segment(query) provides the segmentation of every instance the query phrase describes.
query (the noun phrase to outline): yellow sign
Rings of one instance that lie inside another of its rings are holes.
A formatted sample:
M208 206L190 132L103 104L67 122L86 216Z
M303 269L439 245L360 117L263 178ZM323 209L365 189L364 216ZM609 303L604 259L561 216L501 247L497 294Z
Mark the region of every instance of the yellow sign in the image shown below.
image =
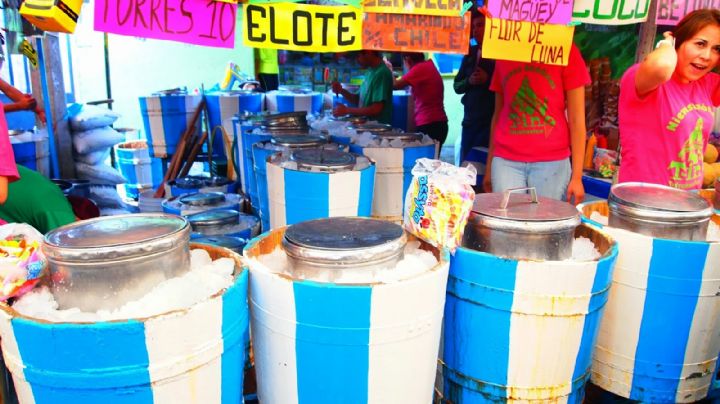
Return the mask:
M314 52L338 52L362 49L362 13L361 9L349 6L325 6L289 3L276 3L274 4L248 4L244 5L243 31L244 45L257 48L270 48Z
M546 64L566 66L568 63L574 30L572 26L508 20L496 18L487 18L482 50L482 57L490 59L499 59L526 62L534 62Z
M452 16L456 17L461 15L460 13L463 8L463 0L364 0L363 5L365 12L399 14L417 14L437 16Z

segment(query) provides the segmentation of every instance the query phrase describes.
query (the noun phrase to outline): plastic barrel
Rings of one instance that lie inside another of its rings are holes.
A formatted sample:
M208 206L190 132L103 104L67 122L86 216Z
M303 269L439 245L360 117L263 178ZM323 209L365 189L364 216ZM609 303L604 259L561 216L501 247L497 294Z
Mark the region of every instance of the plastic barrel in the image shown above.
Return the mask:
M150 157L148 146L146 142L141 141L123 143L116 145L114 149L117 167L122 175L127 181L124 185L126 196L133 199L138 199L140 192L157 187L163 178L162 161L159 159Z
M257 193L257 199L258 203L257 208L262 224L262 231L266 231L271 229L270 220L270 208L268 190L267 164L267 159L274 154L279 153L279 151L263 147L265 142L256 143L252 146L254 171L254 175Z
M341 285L294 279L284 274L251 269L252 341L258 385L258 400L264 403L306 403L321 404L352 403L428 403L432 401L447 276L447 256L432 249L441 262L432 269L409 279L392 283ZM244 256L253 259L278 249L285 231L282 227L249 242L244 251Z
M394 128L399 128L409 132L415 130L414 111L414 101L411 94L410 94L405 90L393 90L393 98L392 121L391 123Z
M138 199L138 207L140 212L142 213L163 212L162 203L164 200L164 198L154 198L155 190L153 189L140 192Z
M398 223L402 222L404 199L412 180L412 175L411 171L417 159L422 158L434 158L436 151L437 143L428 145L397 148L367 147L360 147L356 145L350 145L350 151L356 153L364 155L376 162L376 168L375 189L373 199L372 216L380 219L392 221Z
M217 126L221 126L225 132L223 137L220 131L215 132L215 136L213 140L213 154L221 156L230 156L232 147L234 129L232 118L237 115L247 112L254 113L262 112L264 104L264 94L260 93L240 92L232 92L228 93L213 93L205 96L208 109L209 122L212 132Z
M253 144L264 141L268 141L272 138L270 134L256 134L251 132L257 127L251 126L244 126L239 121L236 125L237 147L237 155L240 156L238 165L242 172L242 187L243 191L250 199L253 214L259 215L259 200L256 179L254 169L254 164L252 148Z
M49 143L48 139L46 137L30 141L22 142L15 142L12 136L11 139L12 147L16 163L38 172L47 177L50 177Z
M313 219L342 216L370 216L373 198L376 170L375 166L371 164L367 168L357 171L346 171L330 173L301 171L284 168L273 162L266 163L268 193L269 223L268 230Z
M583 403L585 382L590 378L591 356L617 255L617 247L608 236L585 224L579 228L577 234L590 238L603 255L598 261L577 262L571 261L526 261L503 258L461 247L457 249L451 261L445 310L443 358L444 398L453 404L520 401Z
M21 315L5 304L0 304L0 331L3 353L13 377L20 402L27 403L187 403L241 403L245 354L248 337L248 309L247 305L248 271L240 268L240 256L226 249L201 246L193 247L207 249L213 258L230 257L235 260L238 273L234 284L222 292L189 308L146 318L94 323L50 323Z
M322 112L323 106L323 94L318 92L297 93L276 90L266 93L266 109L273 113L305 111L314 114L318 114Z
M192 95L166 95L160 96L139 97L141 112L146 137L150 151L152 157L166 158L174 153L178 142L180 138L187 128L198 105L203 97Z
M718 388L718 354L720 350L720 297L717 292L720 286L720 242L694 242L660 239L606 226L604 230L618 241L619 255L609 299L601 326L593 361L592 382L606 391L634 400L657 403L692 402L703 399ZM583 212L588 217L594 210L601 214L607 212L607 203L602 201L584 205ZM714 214L712 221L720 224L720 216Z

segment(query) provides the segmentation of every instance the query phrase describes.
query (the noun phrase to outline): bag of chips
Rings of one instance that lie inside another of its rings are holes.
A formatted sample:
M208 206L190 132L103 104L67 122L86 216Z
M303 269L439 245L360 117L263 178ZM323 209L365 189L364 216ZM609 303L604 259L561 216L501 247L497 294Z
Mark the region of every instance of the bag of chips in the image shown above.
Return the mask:
M473 166L459 167L437 160L423 158L417 160L412 170L413 178L405 198L404 223L405 229L417 237L439 248L446 248L453 252L461 243L463 232L473 205L475 193L472 187L476 178L476 170Z
M46 272L47 260L41 252L40 247L43 237L36 229L26 224L11 223L0 226L0 301L5 301L12 297L17 297L32 289Z

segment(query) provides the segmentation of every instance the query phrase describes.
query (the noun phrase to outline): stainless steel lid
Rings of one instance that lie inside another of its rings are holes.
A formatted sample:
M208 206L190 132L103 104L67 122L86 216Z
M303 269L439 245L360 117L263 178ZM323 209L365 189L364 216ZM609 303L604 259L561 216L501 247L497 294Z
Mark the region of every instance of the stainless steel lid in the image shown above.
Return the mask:
M97 218L76 222L56 229L46 234L42 248L44 253L50 258L64 261L79 261L105 260L140 257L167 250L181 244L187 244L190 236L190 226L188 221L184 218L172 215L156 214L130 214Z
M238 224L239 223L240 215L238 211L230 209L222 209L220 210L215 210L202 212L189 215L186 217L194 230L198 230L198 228L213 226L218 226Z
M368 120L368 118L364 116L350 115L342 115L344 116L332 117L331 116L331 120L341 121L345 122L349 122L356 125L363 124L365 124Z
M201 179L192 177L182 177L184 178L179 178L174 181L171 185L175 186L182 189L198 189L203 186L203 182Z
M255 94L259 94L252 91L246 90L231 90L233 91L228 91L216 94L212 94L210 95L229 96L248 95Z
M307 135L303 135L283 136L277 135L271 137L271 143L275 145L280 146L291 148L304 148L320 146L328 142L326 138L319 136Z
M315 148L311 149L306 149L294 150L291 154L291 159L297 163L299 169L312 170L314 169L324 171L330 170L335 171L346 170L350 170L355 166L356 158L353 154L337 150L331 150L323 148Z
M298 111L296 112L291 112L274 114L265 116L264 122L266 126L272 127L295 126L307 126L307 117L306 119L307 112L303 111Z
M709 202L696 193L656 184L629 182L613 185L608 198L608 203L611 211L633 217L671 222L692 222L709 219L713 213L712 207Z
M218 176L212 176L212 177L205 179L204 182L205 186L212 187L222 186L230 184L232 181L226 177Z
M405 141L409 142L414 141L421 141L423 137L423 133L415 133L401 132L392 131L388 132L375 133L375 135L378 139L397 140Z
M283 241L283 245L288 256L299 260L331 264L364 264L368 262L387 260L387 258L401 255L407 240L405 233L401 226L390 222L375 219L356 217L334 217L307 221L292 225L287 228Z
M310 127L287 127L283 128L277 127L269 127L263 126L262 128L263 134L270 135L295 136L309 135Z
M225 201L225 194L218 192L211 192L207 193L194 193L183 196L178 199L183 204L191 206L207 206L216 205L221 203Z
M392 131L393 129L392 125L375 122L366 122L364 123L353 124L350 128L355 130L358 132L362 132L367 131L373 133L379 133Z
M153 93L152 92L152 96L175 96L179 95L183 96L188 94L187 89L185 88L172 88L174 89L169 89L157 91Z
M195 239L191 240L194 243L227 248L240 254L248 241L239 237L225 236L209 236Z
M548 198L538 197L534 188L520 188L508 190L503 193L489 193L477 194L474 202L472 219L491 228L519 231L551 231L555 229L560 230L575 227L580 224L580 215L576 208L569 203ZM530 194L524 193L529 190Z

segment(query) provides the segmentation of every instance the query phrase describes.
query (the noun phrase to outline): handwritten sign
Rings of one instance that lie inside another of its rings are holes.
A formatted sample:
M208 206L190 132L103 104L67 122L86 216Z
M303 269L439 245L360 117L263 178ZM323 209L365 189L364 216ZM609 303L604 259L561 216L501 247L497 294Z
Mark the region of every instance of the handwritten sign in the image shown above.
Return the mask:
M244 45L250 47L283 49L313 52L337 52L362 49L362 17L360 9L348 6L325 6L289 3L277 3L275 4L252 4L244 5Z
M571 21L573 8L573 0L488 0L488 9L493 17L518 21L524 21L559 24L567 24Z
M632 24L646 21L648 16L649 8L651 0L575 0L573 11L573 21L602 25L621 25Z
M470 15L450 17L400 14L366 13L363 24L363 48L392 51L434 52L439 53L456 53L463 54L467 53L470 31Z
M566 66L568 63L574 30L572 26L531 22L522 22L495 18L487 19L483 42L482 57L490 59L498 59Z
M415 14L439 16L459 16L461 10L463 6L463 0L364 0L363 5L365 12L399 14Z
M94 30L122 35L168 40L213 47L233 48L236 21L237 5L210 0L163 0L162 2L148 1L96 0L94 11Z
M658 0L657 5L656 23L659 25L675 25L686 15L693 11L700 9L720 9L720 0Z
M240 0L241 3L258 4L268 4L286 2L290 2L294 3L305 2L305 0ZM332 5L336 3L342 4L349 5L360 8L362 6L361 1L363 0L332 0L328 3ZM326 2L318 2L318 4L328 4L327 0Z

